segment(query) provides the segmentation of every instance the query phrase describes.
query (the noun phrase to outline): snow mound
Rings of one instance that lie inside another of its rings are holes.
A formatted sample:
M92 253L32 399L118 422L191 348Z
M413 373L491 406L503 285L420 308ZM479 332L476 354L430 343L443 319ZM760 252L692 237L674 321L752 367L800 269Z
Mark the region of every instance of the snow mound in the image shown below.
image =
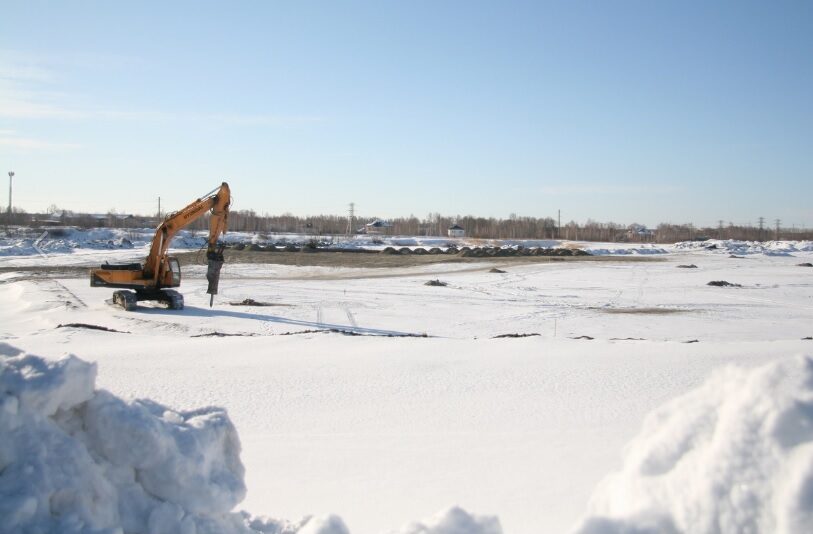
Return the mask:
M395 534L502 534L502 529L498 518L493 516L479 516L473 515L458 507L453 507L437 514L424 522L417 522L407 525Z
M708 250L726 254L745 255L753 255L760 254L770 256L788 256L797 253L813 252L813 241L769 241L765 242L730 240L706 240L704 241L691 241L675 243L674 247L678 250Z
M245 512L231 512L246 493L238 434L223 408L212 407L179 413L150 400L125 401L104 390L95 390L96 365L72 356L56 361L24 353L9 344L0 344L0 533L49 532L72 534L350 534L340 516L306 517L296 523L265 517L253 517ZM472 516L460 508L453 508L424 523L416 523L400 531L407 534L502 534L497 518Z
M4 518L0 532L88 532L246 532L242 515L229 512L244 497L243 468L239 458L240 446L236 431L223 409L214 408L178 413L150 401L126 402L104 391L94 391L96 366L72 356L53 362L33 355L23 355L6 345L1 352L9 356L0 360L0 515Z
M581 248L594 256L606 256L610 255L614 256L619 255L644 255L669 254L669 251L661 247L657 247L652 245L648 245L619 247L604 247L596 245L588 245Z
M591 500L587 517L576 531L581 534L680 532L771 532L780 533L813 532L813 358L799 357L769 364L753 370L730 367L717 371L699 388L668 403L646 417L641 433L629 444L622 470L608 476L598 486Z

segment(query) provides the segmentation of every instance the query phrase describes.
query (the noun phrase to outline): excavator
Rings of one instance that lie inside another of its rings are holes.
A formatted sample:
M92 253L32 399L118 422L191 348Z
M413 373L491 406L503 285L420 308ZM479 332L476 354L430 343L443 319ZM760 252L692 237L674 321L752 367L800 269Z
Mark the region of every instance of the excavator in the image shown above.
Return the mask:
M185 306L182 294L170 288L179 287L181 282L180 264L177 258L168 256L167 252L173 238L179 231L210 211L209 234L207 249L207 292L210 296L210 308L218 291L220 272L224 261L223 245L218 243L219 236L226 233L231 196L228 184L224 182L220 186L179 211L169 214L158 227L152 240L149 254L144 263L118 264L104 264L90 272L90 286L95 287L123 288L113 293L113 303L128 311L135 310L139 301L160 301L170 309L180 310Z

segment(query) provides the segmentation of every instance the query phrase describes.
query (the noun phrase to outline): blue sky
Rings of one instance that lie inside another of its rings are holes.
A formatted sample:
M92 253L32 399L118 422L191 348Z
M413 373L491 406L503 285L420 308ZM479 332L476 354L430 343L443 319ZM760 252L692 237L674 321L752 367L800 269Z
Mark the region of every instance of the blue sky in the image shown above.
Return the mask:
M161 195L164 208L179 208L227 179L232 184L236 209L295 214L344 213L352 201L361 215L393 216L447 214L554 216L561 208L563 221L668 222L716 225L719 219L739 224L781 218L784 226L813 224L813 2L603 2L426 1L392 2L68 2L4 1L0 21L0 165L15 171L14 204L32 212L54 205L73 210L150 213Z

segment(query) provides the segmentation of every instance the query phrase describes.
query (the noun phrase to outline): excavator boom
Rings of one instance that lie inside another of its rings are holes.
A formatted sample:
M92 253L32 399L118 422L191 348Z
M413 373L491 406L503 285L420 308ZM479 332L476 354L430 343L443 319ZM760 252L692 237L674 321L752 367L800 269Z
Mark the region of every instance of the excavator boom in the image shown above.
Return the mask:
M212 213L209 220L209 236L207 246L207 276L208 284L207 293L211 294L210 305L212 305L213 295L217 294L220 272L223 262L223 247L218 245L218 237L226 232L231 198L229 186L225 183L182 209L167 216L158 227L152 240L149 254L143 264L103 265L98 269L93 269L90 274L91 286L130 289L136 291L117 291L114 295L114 302L121 304L125 309L133 309L138 300L157 300L167 302L171 308L183 308L183 300L180 294L167 288L179 287L181 279L180 265L177 259L168 256L167 252L173 238L181 230L208 212Z

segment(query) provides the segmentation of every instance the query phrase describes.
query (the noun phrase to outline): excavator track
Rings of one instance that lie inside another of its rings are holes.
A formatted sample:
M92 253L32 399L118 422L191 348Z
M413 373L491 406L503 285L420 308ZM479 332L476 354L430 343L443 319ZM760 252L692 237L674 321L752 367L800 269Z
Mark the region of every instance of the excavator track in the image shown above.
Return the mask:
M169 309L176 310L180 310L184 309L184 299L182 294L176 291L172 290L162 290L163 298L159 299L163 302L166 303Z
M121 307L126 311L132 311L136 309L137 305L137 297L136 292L125 290L114 291L113 298L113 303Z
M133 311L137 309L138 301L145 300L158 301L166 305L168 309L176 310L180 310L184 309L184 299L182 294L173 290L166 289L155 292L137 292L126 290L120 290L113 293L113 304L121 307L126 311Z

